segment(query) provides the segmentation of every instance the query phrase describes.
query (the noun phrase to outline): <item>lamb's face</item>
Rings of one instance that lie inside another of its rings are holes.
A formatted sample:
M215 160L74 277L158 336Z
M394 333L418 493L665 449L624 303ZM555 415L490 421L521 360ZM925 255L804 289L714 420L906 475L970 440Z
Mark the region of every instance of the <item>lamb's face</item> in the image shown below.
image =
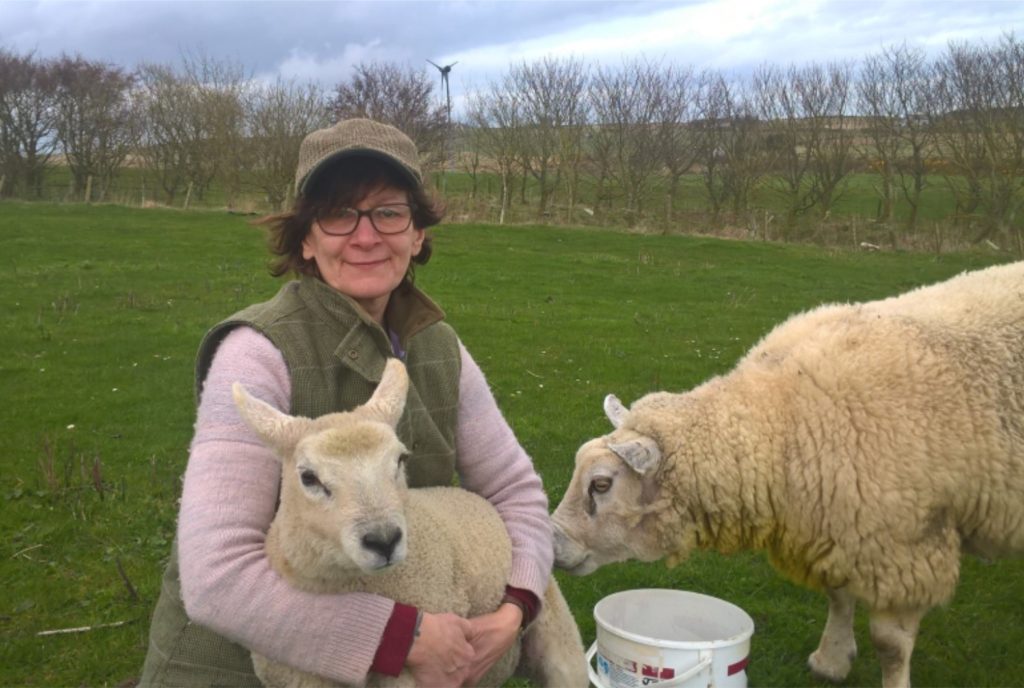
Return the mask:
M663 556L653 529L643 527L646 509L657 497L659 490L653 479L653 470L639 471L611 448L646 439L629 430L618 430L612 434L586 442L577 453L574 474L564 497L552 516L554 528L555 565L577 575L585 575L608 563L630 559L653 561Z
M355 421L344 426L321 431L303 438L296 446L293 458L283 469L293 474L282 476L284 487L278 517L298 518L309 543L334 565L346 569L355 568L368 573L402 562L407 554L407 532L404 510L404 496L407 489L404 470L405 448L387 424L371 421Z

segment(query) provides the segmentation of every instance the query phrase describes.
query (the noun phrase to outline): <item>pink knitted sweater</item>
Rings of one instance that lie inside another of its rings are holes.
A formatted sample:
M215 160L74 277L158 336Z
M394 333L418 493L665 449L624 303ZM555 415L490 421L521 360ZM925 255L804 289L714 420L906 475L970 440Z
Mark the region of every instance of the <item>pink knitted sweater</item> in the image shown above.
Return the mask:
M290 382L284 358L268 339L251 328L239 327L227 335L216 353L203 388L180 507L178 536L182 598L190 619L277 661L344 683L364 682L395 602L373 594L317 595L294 590L270 568L263 542L275 512L280 478L280 463L238 417L229 386L238 380L256 396L285 412L289 412ZM554 562L546 499L539 476L500 412L481 371L460 342L462 362L457 435L457 470L462 485L493 502L506 524L513 546L512 572L508 584L542 597Z

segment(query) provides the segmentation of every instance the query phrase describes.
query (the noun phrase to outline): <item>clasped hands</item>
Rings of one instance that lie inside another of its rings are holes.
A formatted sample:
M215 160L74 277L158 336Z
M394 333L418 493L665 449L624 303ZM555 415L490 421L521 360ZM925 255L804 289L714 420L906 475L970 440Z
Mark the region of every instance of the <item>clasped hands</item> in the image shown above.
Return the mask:
M405 664L416 680L416 685L425 688L453 688L476 685L492 666L518 639L523 612L513 604L503 604L495 612L468 619L452 613L434 614L423 612L419 635L415 638Z

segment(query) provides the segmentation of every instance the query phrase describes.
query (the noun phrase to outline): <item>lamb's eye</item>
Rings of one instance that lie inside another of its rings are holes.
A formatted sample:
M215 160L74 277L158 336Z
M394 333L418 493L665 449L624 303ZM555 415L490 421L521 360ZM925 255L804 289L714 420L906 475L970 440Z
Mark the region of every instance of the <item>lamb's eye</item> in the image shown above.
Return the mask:
M310 489L318 489L323 491L329 497L331 493L330 490L324 485L313 470L309 469L303 469L300 473L300 479L303 486Z
M608 477L601 477L592 479L589 492L601 494L605 493L612 487L612 478Z

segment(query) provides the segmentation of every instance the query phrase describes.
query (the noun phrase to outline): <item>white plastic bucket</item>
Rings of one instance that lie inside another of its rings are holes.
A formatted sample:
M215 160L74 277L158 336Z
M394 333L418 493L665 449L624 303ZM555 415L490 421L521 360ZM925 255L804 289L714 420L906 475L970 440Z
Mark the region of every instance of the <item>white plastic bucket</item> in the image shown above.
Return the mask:
M587 653L590 681L599 688L638 688L655 684L660 688L745 688L747 684L746 670L754 624L749 615L737 606L717 598L697 593L664 589L635 589L612 594L599 601L593 610L597 626L596 640ZM596 672L593 665L595 654L597 661Z

